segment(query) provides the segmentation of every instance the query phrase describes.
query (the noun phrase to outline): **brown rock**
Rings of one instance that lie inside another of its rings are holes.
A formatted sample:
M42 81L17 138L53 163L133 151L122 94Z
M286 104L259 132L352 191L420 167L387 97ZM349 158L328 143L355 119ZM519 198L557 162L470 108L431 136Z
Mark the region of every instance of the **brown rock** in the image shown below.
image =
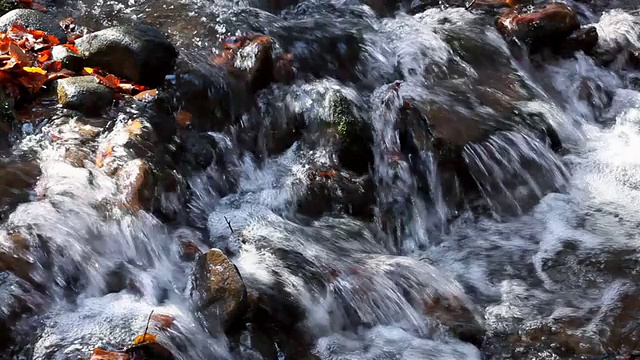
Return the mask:
M241 276L237 268L227 257L223 252L217 249L212 249L197 259L192 280L193 285L192 298L197 308L203 316L209 328L214 329L221 325L228 330L238 318L242 317L246 309L247 299L247 292Z
M258 36L246 37L245 36L228 38L225 44L225 52L214 60L216 63L220 63L230 68L232 72L244 78L250 90L255 92L265 88L274 81L274 63L272 55L273 44L274 42L271 37L263 35Z
M594 48L595 48L598 42L598 34L596 28L592 26L584 27L579 29L573 33L558 46L557 51L562 54L566 55L570 55L576 52L581 51L589 55Z
M511 40L516 40L527 45L532 53L537 52L544 48L556 46L571 35L575 31L580 29L580 24L576 15L571 8L564 4L560 3L554 3L545 5L530 7L519 7L506 11L498 18L496 26L503 36Z

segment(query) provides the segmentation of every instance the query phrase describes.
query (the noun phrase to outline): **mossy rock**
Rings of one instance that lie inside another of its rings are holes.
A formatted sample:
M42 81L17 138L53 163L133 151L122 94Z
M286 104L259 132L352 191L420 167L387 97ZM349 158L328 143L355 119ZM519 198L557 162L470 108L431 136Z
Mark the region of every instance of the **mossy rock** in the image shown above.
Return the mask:
M359 174L367 173L373 162L372 142L373 138L370 125L364 120L357 116L355 107L347 97L340 93L333 93L329 102L330 122L331 126L338 138L339 142L337 151L339 160L342 166Z

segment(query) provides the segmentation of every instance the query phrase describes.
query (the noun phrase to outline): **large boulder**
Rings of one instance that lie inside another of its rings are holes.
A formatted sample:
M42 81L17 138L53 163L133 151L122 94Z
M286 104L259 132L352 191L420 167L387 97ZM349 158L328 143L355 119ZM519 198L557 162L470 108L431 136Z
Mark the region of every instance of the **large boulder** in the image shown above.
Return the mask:
M86 58L87 65L98 67L117 76L127 79L139 84L155 87L161 84L164 80L165 76L173 70L178 54L176 49L160 31L153 27L143 24L132 26L126 26L110 28L86 35L76 41L76 46L81 54Z
M0 17L0 31L5 32L15 23L20 23L28 29L35 30L40 30L52 35L59 39L61 43L67 43L67 37L65 32L58 22L51 16L35 10L27 9L17 9L11 11Z
M560 3L549 4L530 7L516 7L503 13L497 20L497 28L508 40L515 40L529 46L531 53L537 52L544 48L555 47L572 34L576 30L580 29L580 24L577 16L573 10L567 5Z
M98 83L95 77L91 76L84 76L80 77L73 77L59 80L57 84L57 91L58 101L63 107L84 112L88 114L98 114L112 104L115 93L113 89Z
M247 301L247 292L241 275L236 267L220 249L212 249L197 259L192 279L192 299L197 309L203 317L209 329L217 329L221 324L224 329L230 329L236 320L242 317L246 309Z

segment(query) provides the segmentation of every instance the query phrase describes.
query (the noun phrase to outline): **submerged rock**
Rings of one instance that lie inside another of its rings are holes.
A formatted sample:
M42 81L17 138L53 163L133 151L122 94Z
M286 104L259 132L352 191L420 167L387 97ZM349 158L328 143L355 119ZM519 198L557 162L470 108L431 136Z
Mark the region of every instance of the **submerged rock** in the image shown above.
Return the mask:
M12 332L16 330L15 325L21 318L30 313L41 306L42 297L35 291L32 286L12 273L5 271L0 271L0 288L2 288L2 292L0 292L0 341L4 347L9 345L14 340Z
M91 76L83 76L81 77L73 77L59 80L57 84L57 91L58 101L63 107L83 112L89 114L97 114L111 105L114 99L115 91L108 87L98 83L95 77Z
M76 46L81 54L86 58L87 65L98 67L117 76L127 79L139 84L155 87L161 84L164 80L165 76L173 70L178 54L176 49L159 30L148 25L140 24L133 26L113 27L86 35L76 41Z
M191 296L197 309L203 317L209 329L217 329L221 324L224 329L228 329L233 326L235 321L243 316L247 303L247 292L242 278L237 268L227 257L223 252L217 249L212 249L197 259L192 280L193 287Z
M0 217L2 217L14 209L20 203L28 201L32 195L32 192L41 174L41 170L38 164L34 161L29 161L21 162L16 162L0 163Z
M575 31L581 28L577 16L569 6L561 3L553 3L544 5L531 7L517 7L510 10L501 15L497 20L497 28L505 37L511 40L516 40L528 46L531 53L535 53L544 48L555 47L570 36Z
M595 27L591 26L581 28L573 33L559 45L557 51L569 55L579 51L582 51L588 54L595 48L598 43L598 33Z
M317 168L309 174L309 185L307 191L298 201L298 212L308 216L320 216L327 212L332 212L349 215L364 219L371 219L373 216L375 201L376 202L373 182L371 178L367 175L360 177L349 171Z
M35 10L27 9L17 9L9 12L0 17L0 31L5 32L15 23L19 23L23 25L28 29L35 30L40 30L55 36L62 43L67 43L67 36L60 24L51 16Z

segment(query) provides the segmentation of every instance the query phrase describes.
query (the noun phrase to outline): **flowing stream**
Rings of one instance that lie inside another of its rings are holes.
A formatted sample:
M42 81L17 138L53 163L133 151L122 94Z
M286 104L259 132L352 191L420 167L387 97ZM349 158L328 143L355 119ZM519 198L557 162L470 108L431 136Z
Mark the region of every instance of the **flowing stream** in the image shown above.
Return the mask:
M181 174L189 194L184 202L179 191L162 194L159 207L176 218L168 221L145 211L132 212L114 205L125 196L114 179L93 164L73 166L65 152L70 146L85 147L84 134L101 134L86 150L94 153L105 140L118 141L118 127L138 115L134 109L114 110L99 118L82 118L60 109L51 110L23 129L3 158L4 168L33 161L41 172L31 191L1 219L0 247L14 251L16 232L29 241L27 282L7 272L0 273L0 312L9 314L17 305L33 309L10 330L17 341L0 352L7 359L86 359L95 347L126 347L142 330L151 310L176 317L165 343L177 359L296 359L282 351L291 336L279 336L269 357L249 328L233 339L205 329L189 301L191 263L179 260L179 241L186 238L204 251L215 246L228 252L248 287L273 294L287 304L274 306L274 318L300 311L305 335L311 339L308 352L322 359L522 359L609 358L639 350L640 332L640 240L640 72L622 63L602 67L585 54L539 62L513 58L489 14L440 5L412 15L401 12L394 17L377 17L369 7L356 1L306 1L291 6L285 1L180 0L66 0L51 5L56 17L70 16L93 29L144 20L164 30L181 52L181 61L208 74L216 71L208 60L221 37L251 30L274 37L282 48L301 60L298 70L309 75L288 85L274 84L258 93L255 107L243 115L243 123L256 124L261 136L289 129L292 114L304 120L304 134L283 145L281 151L265 150L280 138L257 143L264 151L247 152L240 127L205 133L216 144L215 159L208 168ZM299 205L313 188L312 174L319 168L338 168L324 127L332 113L329 99L337 93L347 98L355 114L371 126L372 161L364 174L376 185L360 194L339 188L337 197L345 200L316 216L302 215ZM440 166L432 149L421 146L419 125L398 132L403 116L399 110L405 104L430 104L428 116L442 119L438 125L464 144L459 163L467 166L472 180L451 176L446 166ZM596 25L601 45L640 48L640 18L637 5L613 2L602 14L573 1L583 23ZM486 136L476 136L462 119L499 123L504 113L542 117L556 132L563 149L556 151L535 132L497 126ZM373 207L371 216L354 215L352 199L369 193ZM475 322L486 330L479 340L464 329ZM466 190L465 180L478 184L475 196ZM425 311L423 300L429 298L434 309ZM357 61L349 61L353 48L357 48ZM114 131L99 132L108 122ZM439 298L451 302L440 309Z

